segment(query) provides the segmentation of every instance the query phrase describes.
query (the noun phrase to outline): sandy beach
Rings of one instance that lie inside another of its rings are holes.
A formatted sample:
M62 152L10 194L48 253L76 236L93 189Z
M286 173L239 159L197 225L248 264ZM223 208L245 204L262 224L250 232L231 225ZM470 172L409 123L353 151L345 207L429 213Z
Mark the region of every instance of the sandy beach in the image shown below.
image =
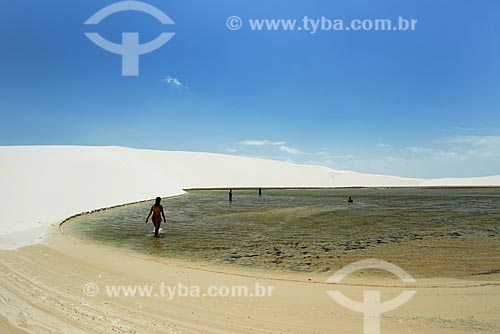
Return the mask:
M174 261L160 261L83 242L58 230L45 245L28 246L20 249L1 252L2 283L0 293L2 300L2 333L271 333L362 333L363 315L344 308L329 298L326 291L334 288L325 282L328 277L313 275L294 275L245 270L232 271L211 267L193 267ZM496 333L500 328L498 310L500 306L500 276L496 274L474 281L443 279L425 279L408 286L396 279L379 279L357 278L335 287L349 296L361 299L362 291L369 289L380 290L384 297L390 299L405 289L417 290L415 297L403 306L381 316L382 333ZM170 300L160 297L110 297L101 292L93 297L86 296L81 289L91 281L102 289L106 285L158 285L162 282L172 285L198 286L202 289L212 286L253 286L257 283L273 287L273 296L260 298L216 297L177 297Z
M381 315L380 324L382 333L499 333L500 329L500 273L496 272L479 276L475 279L424 278L412 283L404 283L398 279L357 274L337 284L327 283L328 275L277 272L246 268L231 268L154 258L81 240L68 232L62 221L75 214L101 208L144 200L157 196L170 196L183 193L185 188L257 187L434 186L500 186L500 177L468 179L410 179L336 171L325 167L297 165L266 160L202 153L150 151L111 147L1 147L0 151L2 188L0 196L4 208L0 217L0 276L0 333L363 333L363 315L339 305L326 292L337 289L354 300L362 301L365 290L380 290L384 302L407 290L416 290L415 296L402 306ZM214 296L202 295L212 287L244 286L251 289L257 285L271 289L273 294L264 296ZM154 287L151 295L113 296L108 293L111 286ZM199 290L201 294L166 296L159 292L162 285ZM22 209L26 202L30 202L30 210L24 214ZM164 180L160 188L150 178Z

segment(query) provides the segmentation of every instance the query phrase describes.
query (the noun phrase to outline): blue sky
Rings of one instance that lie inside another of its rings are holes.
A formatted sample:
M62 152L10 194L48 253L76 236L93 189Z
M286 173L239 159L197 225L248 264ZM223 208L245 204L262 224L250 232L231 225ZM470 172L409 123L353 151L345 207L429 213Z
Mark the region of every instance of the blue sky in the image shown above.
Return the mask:
M156 149L202 151L262 157L293 162L321 164L334 168L414 177L479 176L500 174L500 2L495 0L467 1L448 0L382 1L238 1L145 1L169 15L176 23L166 27L147 14L136 12L116 13L92 28L83 24L92 14L114 1L23 0L2 3L0 44L0 145L114 145ZM301 19L305 17L339 19L396 19L400 16L419 20L414 31L320 31L314 34L304 31L251 31L247 19L272 18ZM99 48L83 34L94 30L111 41L120 42L122 32L139 32L141 44L154 39L162 32L175 32L175 36L160 49L140 57L140 77L121 76L121 57ZM243 27L235 32L227 28L226 19L233 14L243 18Z

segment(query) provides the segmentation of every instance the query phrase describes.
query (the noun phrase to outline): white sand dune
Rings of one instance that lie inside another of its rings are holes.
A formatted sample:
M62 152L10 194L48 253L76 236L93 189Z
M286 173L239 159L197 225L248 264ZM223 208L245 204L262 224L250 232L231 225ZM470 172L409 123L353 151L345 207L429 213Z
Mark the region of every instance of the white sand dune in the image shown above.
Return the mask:
M148 199L158 196L166 196L184 193L183 189L194 188L237 187L326 187L381 186L391 187L404 186L485 186L500 185L500 176L477 178L423 180L334 170L320 166L301 165L269 160L209 153L143 150L118 147L46 146L15 146L11 147L0 147L0 202L3 208L0 212L0 248L13 248L37 241L46 227L74 214L95 209Z

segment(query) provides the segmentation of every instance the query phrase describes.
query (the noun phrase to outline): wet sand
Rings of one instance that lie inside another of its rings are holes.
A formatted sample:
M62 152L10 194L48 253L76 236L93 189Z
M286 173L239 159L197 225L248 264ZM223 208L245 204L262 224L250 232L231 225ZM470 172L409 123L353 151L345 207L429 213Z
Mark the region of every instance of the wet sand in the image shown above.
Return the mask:
M389 299L407 289L417 290L415 297L398 309L385 313L381 320L382 333L497 333L500 329L500 274L485 275L480 281L438 278L418 280L409 286L394 278L380 277L353 277L338 285L326 284L327 275L270 272L262 269L247 269L212 266L196 266L177 260L162 260L77 239L61 230L56 230L45 245L36 245L9 251L0 251L2 314L10 323L1 325L17 328L6 332L25 331L31 333L300 333L362 333L362 315L336 304L325 292L336 288L354 299L361 300L364 289L380 290L384 299ZM101 287L105 285L132 285L161 283L207 286L214 285L252 285L256 283L274 287L273 296L264 298L180 297L170 301L151 297L110 297L101 292L93 297L86 296L81 289L90 281Z

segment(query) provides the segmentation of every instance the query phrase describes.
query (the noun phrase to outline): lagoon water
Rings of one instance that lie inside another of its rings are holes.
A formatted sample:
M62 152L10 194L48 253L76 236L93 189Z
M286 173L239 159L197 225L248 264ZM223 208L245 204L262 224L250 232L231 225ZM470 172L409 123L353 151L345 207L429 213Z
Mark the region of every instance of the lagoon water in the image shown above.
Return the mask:
M227 199L227 191L209 190L191 191L185 195L162 200L169 223L163 225L163 235L157 239L152 236L153 225L143 223L152 203L139 203L74 218L69 225L71 230L82 238L155 256L222 265L245 266L275 270L317 273L333 271L355 260L367 258L381 258L401 266L415 276L454 277L482 277L500 272L500 188L458 189L384 189L364 188L354 189L263 190L263 195L259 196L256 190L235 190L232 204ZM354 204L347 203L347 196L353 196Z

